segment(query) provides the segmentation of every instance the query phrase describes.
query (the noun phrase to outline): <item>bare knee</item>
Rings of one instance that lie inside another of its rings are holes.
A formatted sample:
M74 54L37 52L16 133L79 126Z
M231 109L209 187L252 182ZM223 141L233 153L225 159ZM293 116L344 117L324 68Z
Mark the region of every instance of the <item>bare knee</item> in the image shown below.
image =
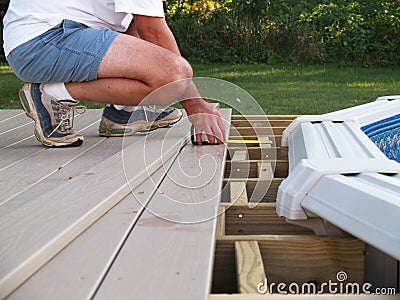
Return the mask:
M191 66L187 60L182 57L180 57L180 72L181 79L192 79L193 75L193 70Z
M191 83L193 75L193 71L191 65L183 58L177 55L173 60L172 60L162 66L163 71L158 72L158 78L153 83L152 89L153 91L149 97L149 101L153 102L156 101L160 105L169 105L181 96L186 91L188 87Z
M191 66L185 59L180 56L176 55L174 55L174 56L169 62L164 65L164 72L162 72L164 78L161 79L159 83L162 85L168 84L174 82L181 81L189 79L192 79L193 75L193 71Z

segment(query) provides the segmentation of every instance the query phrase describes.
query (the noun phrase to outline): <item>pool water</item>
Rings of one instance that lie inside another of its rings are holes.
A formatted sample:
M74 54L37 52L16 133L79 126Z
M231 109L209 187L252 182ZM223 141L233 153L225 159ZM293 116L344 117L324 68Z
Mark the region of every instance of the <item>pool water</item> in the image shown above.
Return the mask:
M361 127L361 129L375 144L389 159L396 161L400 163L400 114L384 119Z

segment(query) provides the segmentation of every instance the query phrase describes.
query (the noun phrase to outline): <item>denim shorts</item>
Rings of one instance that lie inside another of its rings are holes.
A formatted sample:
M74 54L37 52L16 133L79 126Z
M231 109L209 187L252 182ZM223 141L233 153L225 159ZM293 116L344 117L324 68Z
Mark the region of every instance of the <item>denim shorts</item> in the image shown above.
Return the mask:
M106 29L95 29L87 27L86 25L69 20L64 20L59 27L51 29L37 37L13 49L7 57L10 66L18 77L27 82L43 83L56 82L82 82L97 79L98 70L100 63L106 52L118 34L119 33Z

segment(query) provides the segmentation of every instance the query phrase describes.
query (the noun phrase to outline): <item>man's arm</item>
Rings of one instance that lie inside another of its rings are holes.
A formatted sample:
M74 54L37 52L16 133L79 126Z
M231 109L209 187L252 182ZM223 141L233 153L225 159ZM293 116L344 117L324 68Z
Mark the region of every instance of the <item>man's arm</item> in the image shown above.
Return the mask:
M192 82L180 102L186 111L190 121L195 127L197 143L201 144L201 133L205 132L210 143L222 143L225 139L226 136L224 123L220 112L207 102L203 100L193 82ZM164 48L180 55L180 52L174 36L164 18L139 15L135 15L133 21L125 33L135 36ZM213 140L215 136L218 140Z
M164 18L139 15L135 15L134 20L129 27L126 33L136 36L142 39L162 47L180 55L180 52L174 36L166 22Z

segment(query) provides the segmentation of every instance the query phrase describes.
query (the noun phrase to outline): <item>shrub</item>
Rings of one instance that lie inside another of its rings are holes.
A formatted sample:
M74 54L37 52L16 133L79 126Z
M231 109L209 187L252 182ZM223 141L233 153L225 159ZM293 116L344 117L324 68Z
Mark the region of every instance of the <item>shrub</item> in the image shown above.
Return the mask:
M183 55L192 60L228 62L254 61L264 63L292 61L311 63L338 61L345 64L380 65L399 65L400 33L400 1L362 0L355 1L343 0L319 1L315 0L304 1L286 0L267 1L263 0L230 0L210 1L168 0L166 7L166 17L180 45Z
M338 62L342 64L356 64L366 66L400 65L400 1L396 0L386 1L368 0L203 0L168 0L165 5L167 20L177 39L183 55L190 60L205 62L241 62L274 63L283 62L320 63ZM0 14L2 18L8 6L9 0L0 0ZM0 62L5 62L4 53L1 47Z

